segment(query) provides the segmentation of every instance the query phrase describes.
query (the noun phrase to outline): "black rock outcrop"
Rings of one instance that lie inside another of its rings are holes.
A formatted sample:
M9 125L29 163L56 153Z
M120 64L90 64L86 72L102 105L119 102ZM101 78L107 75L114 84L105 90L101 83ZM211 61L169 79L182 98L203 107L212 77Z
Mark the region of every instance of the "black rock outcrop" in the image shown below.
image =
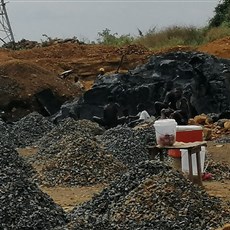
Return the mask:
M230 109L230 60L218 58L204 53L196 52L173 52L160 55L153 55L146 64L139 66L125 74L119 74L105 75L95 80L94 86L83 95L83 97L67 109L65 116L69 116L69 114L78 118L92 119L93 115L102 116L103 107L107 102L107 97L110 95L114 96L116 100L121 106L120 116L123 109L128 109L130 114L136 114L136 105L143 102L152 116L155 112L154 107L154 101L163 101L165 85L173 82L174 87L182 87L185 95L189 100L193 115L204 113L215 113L219 114ZM72 108L74 105L76 109Z

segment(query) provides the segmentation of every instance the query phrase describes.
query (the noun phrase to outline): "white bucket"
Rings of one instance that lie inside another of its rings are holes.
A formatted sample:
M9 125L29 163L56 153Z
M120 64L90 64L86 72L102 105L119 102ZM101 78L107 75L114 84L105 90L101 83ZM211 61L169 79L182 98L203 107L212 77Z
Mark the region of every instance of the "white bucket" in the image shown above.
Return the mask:
M175 143L176 139L176 128L177 124L175 120L173 119L162 119L155 121L154 126L155 127L156 139L157 144L161 146L171 146Z
M187 173L189 172L188 154L188 151L186 150L182 150L181 148L180 152L181 150L181 158L182 172ZM206 148L203 146L201 146L200 156L201 168L201 173L205 172L204 171L204 167L205 157ZM192 154L192 161L193 175L198 175L197 168L196 154Z

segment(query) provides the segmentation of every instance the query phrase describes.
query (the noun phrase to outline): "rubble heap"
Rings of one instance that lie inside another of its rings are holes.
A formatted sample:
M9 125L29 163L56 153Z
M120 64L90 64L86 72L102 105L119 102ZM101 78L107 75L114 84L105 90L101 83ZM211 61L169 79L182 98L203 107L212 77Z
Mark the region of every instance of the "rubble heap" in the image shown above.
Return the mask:
M40 114L36 112L33 112L24 117L18 121L13 124L11 133L17 134L17 146L19 147L23 147L32 145L41 138L48 132L51 131L54 126L54 124L52 123L46 118Z
M128 166L132 167L139 162L144 161L148 159L148 153L147 144L155 144L155 130L152 124L144 128L134 129L123 126L118 126L114 128L108 130L104 132L102 136L100 137L101 141L104 145L106 150L112 152L113 156Z
M68 225L68 229L106 229L110 230L121 229L125 230L132 229L157 229L161 230L166 229L190 229L205 230L217 228L230 220L230 211L223 205L219 199L210 197L206 192L186 179L179 173L173 170L168 166L160 162L147 161L139 163L136 167L130 169L126 174L122 175L108 187L104 189L101 193L97 195L90 201L78 206L72 211L70 215L72 219L71 223Z
M45 229L43 230L53 229L57 226L61 226L67 223L67 218L65 213L61 207L54 203L54 201L46 194L41 191L36 184L32 183L31 180L33 173L32 168L21 159L15 151L1 143L0 154L0 176L1 174L0 181L1 186L0 193L0 229Z
M31 162L39 163L42 164L42 168L40 178L41 183L49 186L62 185L72 186L81 185L91 185L99 183L107 183L114 179L116 175L124 171L126 168L122 163L114 158L112 154L104 150L102 146L98 144L95 138L95 134L102 131L97 124L86 120L82 120L76 121L72 119L66 119L52 130L52 131L39 140L40 149L37 154L30 159Z
M54 127L53 123L49 122L47 118L44 117L40 114L36 112L32 112L34 113L29 114L18 121L14 123L9 124L4 122L5 121L0 120L0 137L4 144L8 143L7 144L12 147L24 147L32 145L37 141L44 135Z

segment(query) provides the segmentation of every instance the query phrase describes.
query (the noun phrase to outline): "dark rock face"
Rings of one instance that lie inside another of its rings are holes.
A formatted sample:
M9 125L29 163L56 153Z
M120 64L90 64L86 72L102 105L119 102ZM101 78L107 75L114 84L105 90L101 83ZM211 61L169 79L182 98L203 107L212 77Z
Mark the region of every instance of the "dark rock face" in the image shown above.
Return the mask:
M155 113L154 108L154 101L163 101L165 84L174 81L174 87L182 87L184 91L184 95L188 98L194 115L202 113L220 113L230 108L230 60L219 59L213 56L208 55L204 53L194 52L174 52L151 57L148 63L138 67L126 74L105 75L95 81L94 87L85 93L78 103L78 118L92 119L93 115L102 116L102 108L107 102L107 97L112 94L121 106L120 116L123 109L128 109L130 114L136 114L136 105L143 102L152 116Z

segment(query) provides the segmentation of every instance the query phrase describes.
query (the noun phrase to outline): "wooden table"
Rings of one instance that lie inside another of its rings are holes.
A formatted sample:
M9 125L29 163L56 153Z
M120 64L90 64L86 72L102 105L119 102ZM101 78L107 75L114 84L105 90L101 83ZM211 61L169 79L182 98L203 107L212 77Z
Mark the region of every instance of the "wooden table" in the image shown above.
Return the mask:
M184 149L188 151L188 157L189 173L188 177L192 182L202 186L202 179L201 164L200 155L201 147L203 146L207 146L207 142L203 141L201 142L193 142L189 143L179 142L175 142L173 146L162 146L158 145L154 146L148 146L149 154L150 159L156 158L155 157L158 152L160 155L160 160L164 161L163 160L164 156L163 154L163 150L176 149ZM198 180L199 181L195 182L193 172L192 158L192 154L196 154L197 171L198 175Z

